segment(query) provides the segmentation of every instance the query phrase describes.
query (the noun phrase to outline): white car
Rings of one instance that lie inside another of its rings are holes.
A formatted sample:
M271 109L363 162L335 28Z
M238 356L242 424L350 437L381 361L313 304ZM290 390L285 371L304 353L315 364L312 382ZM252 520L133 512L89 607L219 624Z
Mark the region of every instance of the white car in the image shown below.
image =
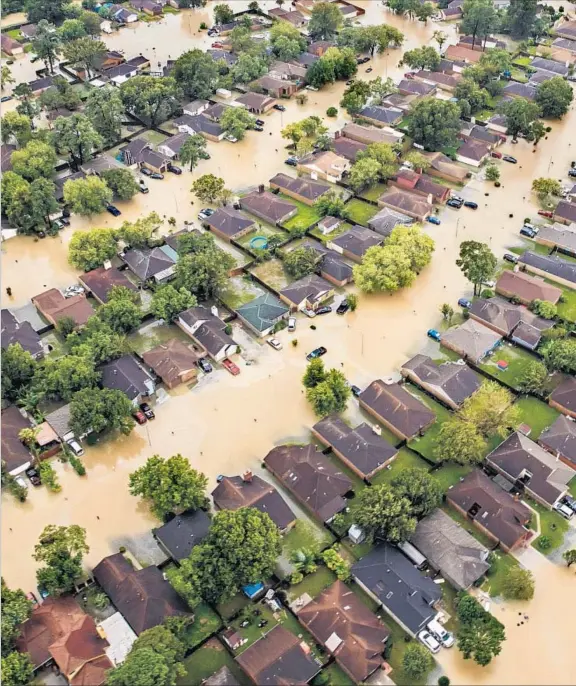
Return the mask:
M314 310L308 309L304 309L303 311L309 318L313 318L316 316L316 312Z
M296 318L294 317L289 317L288 322L288 331L291 332L295 331L296 329Z
M282 349L282 344L275 338L269 338L268 340L267 338L267 343L273 348L278 351Z
M238 141L239 140L235 137L231 135L226 135L224 139L232 143L237 143Z
M81 456L85 453L79 442L74 438L66 439L66 443L68 446L76 456Z
M85 293L84 287L75 284L68 287L64 290L64 297L69 298L77 295L81 295Z
M417 637L434 655L440 651L441 645L431 633L426 630L423 630L418 633Z
M452 633L447 631L437 620L433 620L428 623L427 628L437 640L441 642L444 647L449 648L453 646L455 641Z
M567 505L562 503L556 503L553 507L561 516L568 520L572 518L574 514L573 510Z

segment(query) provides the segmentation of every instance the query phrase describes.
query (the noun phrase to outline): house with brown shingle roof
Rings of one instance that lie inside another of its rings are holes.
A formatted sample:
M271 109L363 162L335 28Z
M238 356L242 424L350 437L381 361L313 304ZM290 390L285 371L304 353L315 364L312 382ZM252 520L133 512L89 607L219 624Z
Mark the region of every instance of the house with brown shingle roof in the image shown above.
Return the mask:
M488 156L490 153L490 145L481 141L469 139L459 145L456 155L457 161L466 164L477 167L479 167Z
M527 527L532 515L531 511L492 481L480 469L475 469L446 493L447 502L463 516L471 520L478 529L508 552L528 543L532 536L531 532Z
M279 296L282 301L289 305L292 311L307 309L315 309L327 300L334 296L334 290L333 285L321 277L312 274L302 278L291 284L279 292Z
M359 405L402 440L409 440L418 435L422 435L434 422L436 418L434 413L422 402L397 383L387 384L380 380L375 380L359 395Z
M19 42L5 33L1 33L1 46L2 52L6 53L9 56L15 56L24 53L24 46Z
M557 222L568 225L572 223L576 223L576 202L573 202L562 200L557 206L554 212L554 221Z
M526 273L506 270L500 275L495 287L496 292L501 295L508 298L515 298L525 305L529 305L535 299L547 301L556 304L559 300L562 294L562 290L552 285L546 283L544 279L532 276Z
M21 430L31 428L31 424L23 415L15 405L11 405L1 411L1 456L7 472L11 475L15 476L23 472L30 467L33 460L33 456L28 449L20 439L19 434Z
M256 227L256 222L240 212L230 207L220 207L211 216L203 220L203 223L207 225L214 233L228 242L233 239L238 239L248 233Z
M280 172L269 180L270 189L278 189L283 193L303 203L311 206L318 199L327 192L331 190L331 186L325 183L314 181L309 178L294 178Z
M422 97L429 96L433 96L436 90L436 84L412 79L402 79L398 85L398 92L403 95L414 95Z
M252 92L249 92L237 98L235 102L241 105L251 113L260 115L270 110L275 104L276 100L266 95Z
M346 507L347 501L344 496L352 490L352 483L346 475L340 471L313 445L284 445L273 448L264 459L265 466L296 499L323 522L328 522Z
M383 107L374 105L364 107L358 114L357 117L368 122L378 127L388 126L392 126L400 121L403 116L403 112L401 109L392 107Z
M364 423L353 429L342 419L336 415L332 415L321 420L312 427L312 432L319 441L332 449L339 458L362 479L369 479L376 473L391 463L398 453L397 449L376 433L370 425Z
M391 188L382 194L378 200L379 207L388 207L393 210L397 211L419 221L423 221L433 212L433 204L421 196L396 188Z
M67 318L71 318L74 322L76 326L83 326L94 313L93 307L87 300L85 295L76 295L66 299L58 289L54 288L32 298L32 302L42 316L54 326L62 319Z
M413 74L413 78L424 83L436 86L442 90L453 92L462 78L461 74L448 74L441 72L433 72L426 70L421 70Z
M441 344L459 354L465 359L469 359L473 362L478 363L490 352L496 348L502 341L502 336L498 334L486 326L472 319L469 319L460 326L453 327L444 332L441 337Z
M326 243L327 247L357 263L361 263L366 252L372 247L377 246L382 244L383 240L382 236L367 228L359 225L354 225L349 230Z
M571 468L576 471L576 422L564 415L560 415L553 424L544 431L540 436L538 440L539 444Z
M349 160L332 151L313 152L298 161L297 168L298 172L310 175L313 180L320 179L326 180L335 183L341 180L344 173L351 169L351 165Z
M355 683L361 683L382 666L383 661L382 654L387 640L391 632L368 608L350 588L340 581L336 581L311 602L297 611L298 619L331 656L333 655L337 663Z
M464 62L468 64L474 64L480 61L482 53L468 48L463 45L449 45L443 56L447 59L460 62Z
M0 314L1 318L1 347L3 351L11 345L16 344L20 345L22 349L29 353L36 359L41 359L44 355L44 349L41 339L39 335L28 321L19 322L11 311L7 309L2 309Z
M241 208L247 211L263 220L275 225L280 224L293 216L298 212L298 208L290 202L282 199L267 191L261 189L254 191L240 199Z
M105 267L100 267L89 272L79 275L78 279L89 292L102 304L108 302L108 297L112 288L116 286L121 286L133 291L137 290L136 286L127 277L124 272L114 267L107 268Z
M195 380L197 376L197 370L196 363L201 356L192 346L186 344L178 339L172 339L142 354L142 358L146 364L164 383L169 389L183 383L188 383Z
M299 87L296 83L286 79L277 78L270 75L264 75L250 85L257 88L255 89L260 89L269 96L276 99L283 97L290 97L297 91Z
M215 361L219 361L238 352L238 345L226 332L227 327L224 321L203 306L196 306L179 313L176 324L184 331Z
M557 35L576 42L576 21L566 21L566 17L563 16L559 19L558 24L554 27L554 31L556 35Z
M576 379L573 377L568 377L565 381L560 384L551 394L548 401L549 405L553 407L565 415L576 419Z
M400 140L392 132L388 132L377 128L359 125L352 123L347 123L341 131L336 134L337 139L339 134L344 137L368 145L375 143L387 143L392 144Z
M389 180L389 185L394 186L421 196L429 200L431 195L432 202L440 204L444 204L450 196L450 188L442 184L435 182L433 178L427 175L408 169L400 169L393 178Z
M421 153L429 160L430 166L426 173L432 176L436 176L455 183L463 184L465 180L470 174L466 169L462 167L440 152L426 153Z
M351 161L352 163L356 161L359 153L364 151L368 147L367 144L342 136L337 136L333 142L335 152L339 155Z
M215 489L211 493L216 509L221 510L236 510L243 507L253 507L264 513L268 514L281 531L287 531L296 521L295 515L275 487L270 484L260 477L248 470L241 476L224 476Z

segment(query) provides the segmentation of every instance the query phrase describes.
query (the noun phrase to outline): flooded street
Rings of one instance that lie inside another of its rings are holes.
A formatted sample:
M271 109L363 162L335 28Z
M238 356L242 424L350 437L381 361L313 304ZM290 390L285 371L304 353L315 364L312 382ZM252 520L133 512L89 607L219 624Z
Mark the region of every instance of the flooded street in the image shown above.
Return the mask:
M452 303L473 291L455 264L461 241L473 239L488 243L499 258L509 246L519 243L518 231L525 216L535 217L537 209L530 194L531 179L545 175L566 180L565 173L576 153L576 112L575 105L561 123L552 122L552 131L535 152L527 142L504 145L501 150L518 158L517 166L500 162L502 188L473 179L461 195L478 203L478 211L441 209L441 226L425 225L437 244L431 265L420 275L413 287L393 295L360 295L358 310L343 317L330 316L314 319L317 329L312 331L308 320L299 316L297 332L298 347L291 347L286 330L277 335L285 347L280 353L263 344L253 365L240 364L242 373L235 378L222 369L202 379L192 392L185 387L170 392L167 401L157 408L157 420L136 428L131 435L85 450L86 477L78 477L69 466L55 462L63 492L53 495L44 488L30 490L28 501L22 505L2 494L2 573L8 585L30 590L35 587L35 567L30 554L45 524L78 524L86 529L90 552L84 560L89 569L128 540L142 536L158 523L143 505L128 493L128 476L152 454L167 456L180 452L209 477L210 491L218 474L240 474L247 468L259 469L262 459L275 443L309 439L309 428L316 421L302 393L301 378L305 368L305 354L318 345L327 346L326 365L341 368L352 383L362 386L379 377L386 377L426 344L426 330L439 324L441 303ZM284 125L314 113L323 116L330 105L338 106L345 85L340 83L310 94L306 106L288 100L284 114L274 111L265 116L265 133L250 132L242 143L208 143L211 160L203 161L193 174L167 175L163 181L146 180L150 192L118 205L123 215L117 219L106 213L90 219L73 217L70 226L58 237L35 241L23 235L2 244L3 288L12 287L13 299L4 298L2 306L19 306L47 288L65 286L74 281L77 272L67 264L67 245L73 232L100 226L118 226L154 210L166 218L175 217L179 229L185 220L195 221L201 204L189 193L193 179L210 172L223 177L228 187L236 192L268 181L275 173L289 169L282 164L287 155L280 132ZM546 564L536 571L536 597L520 609L531 615L528 625L516 627L518 612L515 603L492 604L492 612L506 625L508 638L501 654L488 669L463 660L456 648L441 651L441 662L453 684L547 684L576 683L573 628L563 620L567 608L576 608L576 578L573 570ZM198 32L199 22L208 21L214 2L210 8L168 16L160 22L126 29L104 39L111 49L122 47L128 57L141 52L162 63L195 46L206 47L210 39ZM358 0L367 11L362 23L390 22L406 34L405 50L429 42L434 29L442 28L456 41L453 27L409 21L386 12L378 2ZM373 59L371 79L378 75L398 77L401 50ZM348 119L341 110L337 119L326 119L333 132Z

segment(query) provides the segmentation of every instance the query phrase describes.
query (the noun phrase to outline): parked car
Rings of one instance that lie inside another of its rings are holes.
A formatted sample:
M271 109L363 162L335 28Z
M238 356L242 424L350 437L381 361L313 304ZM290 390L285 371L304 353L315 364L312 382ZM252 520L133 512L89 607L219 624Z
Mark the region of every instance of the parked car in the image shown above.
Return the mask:
M464 207L466 207L470 209L476 210L478 209L478 205L476 202L470 201L465 201L464 203Z
M568 175L573 178L576 178L576 169L571 169L568 171Z
M435 216L432 215L427 218L427 221L435 225L439 225L441 224L441 220Z
M427 332L427 336L437 341L441 341L441 333L434 329L429 329Z
M538 215L548 218L553 218L554 213L550 211L542 210L538 210Z
M349 384L350 389L352 393L355 397L358 397L362 392L362 391L358 386L353 384Z
M465 298L460 298L458 301L458 305L466 309L471 307L472 303L471 301Z
M520 234L526 236L530 238L535 238L536 234L537 236L537 231L528 226L523 226L520 230Z
M317 315L316 311L309 309L304 309L303 311L309 318L313 318Z
M296 330L297 321L295 317L289 317L288 322L288 332L292 332Z
M215 49L221 49L223 48L223 44L220 42L216 41L211 44L211 47Z
M209 361L205 358L200 358L197 362L198 367L205 373L211 373L213 370L213 368Z
M115 217L119 216L122 214L120 210L116 207L115 206L110 204L106 207L107 211Z
M62 216L57 218L53 222L57 229L60 230L70 225L70 222L68 218Z
M152 175L152 171L146 167L141 167L140 169L140 173L144 174L146 176L150 176Z
M414 75L412 72L408 72L404 74L404 78L410 80L414 79Z
M171 163L169 163L167 169L170 173L172 173L176 175L181 175L183 170L179 167Z
M66 440L67 447L68 446L76 456L81 456L84 454L84 450L78 441L74 438L70 438Z
M281 342L277 339L272 337L267 339L267 343L273 348L278 351L282 349L283 346L282 346Z
M139 425L144 425L147 421L147 419L143 412L139 410L134 410L132 414L132 415L134 419Z
M502 153L501 153L497 151L492 151L491 153L491 157L498 159L502 159Z
M226 357L222 362L222 364L231 374L235 376L239 374L240 370L238 366Z
M349 310L350 306L347 300L345 298L339 305L336 311L338 315L342 315L344 314Z
M515 255L510 253L506 253L502 256L504 260L509 262L515 264L518 262L518 257Z
M447 631L437 620L433 620L428 623L427 627L430 632L444 647L449 648L454 645L454 637L452 633Z
M502 158L503 160L512 164L516 164L517 163L517 159L512 156L508 155L504 155Z
M26 470L25 472L32 485L36 487L41 485L42 482L39 473L36 469L31 467Z
M149 190L143 179L139 179L138 181L140 193L146 194L150 191Z
M451 198L446 202L447 206L457 209L460 209L464 203L464 201L460 199L455 198Z
M569 495L565 495L562 501L564 505L565 504L574 512L576 513L576 498L573 497Z
M285 164L289 166L296 167L298 163L298 161L296 158L292 157L289 158L285 160Z
M224 137L225 139L226 140L232 143L237 143L238 141L238 139L234 136L230 134L229 134Z
M259 126L263 126L265 125L265 121L261 119L256 119L255 124Z
M275 104L274 106L273 104L273 109L283 112L286 110L285 106L279 104Z
M253 128L253 130L259 132L263 132L264 130L264 128L262 126L256 125Z
M310 91L317 92L319 89L316 87L309 85L308 84L305 88L305 89Z
M362 62L360 63L364 64L370 61L370 57L366 56L363 59L362 57Z
M374 70L372 69L374 68L370 67L365 70L367 72L365 73L370 73Z
M198 217L201 220L205 220L207 219L214 214L215 210L214 210L210 208L204 208L199 212Z
M85 289L83 286L76 284L72 284L64 289L63 293L65 298L69 298L77 295L81 295L85 293Z
M12 100L12 96L4 96L0 98L0 102L2 103L7 102L11 100Z
M23 489L27 490L27 484L23 477L21 476L16 476L15 478L14 476L14 481Z
M146 418L146 419L151 420L155 419L155 414L149 404L144 402L139 405L140 409L144 414Z
M157 180L163 180L164 178L164 174L157 172L153 172L152 174L151 172L150 178Z
M569 506L559 502L554 504L553 508L563 517L568 520L569 520L574 516L574 512Z
M332 312L332 308L329 306L322 306L315 311L316 315L323 315Z
M426 630L423 630L418 633L417 637L431 652L435 654L439 652L441 647L440 643L434 637L431 633Z
M326 354L327 350L324 346L320 346L312 351L308 354L306 355L306 359L309 361L320 357Z
M28 592L26 595L26 599L30 601L34 607L35 606L38 605L38 601L36 595L32 592Z

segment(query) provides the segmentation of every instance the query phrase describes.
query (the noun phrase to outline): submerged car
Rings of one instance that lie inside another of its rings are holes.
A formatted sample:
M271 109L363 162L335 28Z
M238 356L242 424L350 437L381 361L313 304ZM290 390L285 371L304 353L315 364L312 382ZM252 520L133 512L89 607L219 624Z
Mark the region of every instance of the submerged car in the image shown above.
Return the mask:
M289 158L285 160L285 162L286 165L296 167L298 163L298 161L296 158L292 157Z
M275 104L274 106L273 104L273 109L283 112L286 110L285 106L279 104Z
M460 199L456 198L451 198L446 202L447 206L457 209L460 209L464 203L464 201Z
M26 469L25 473L28 478L34 487L40 486L42 482L39 473L36 469L31 467L31 468Z
M478 205L476 202L470 201L465 201L464 203L464 207L475 210L478 209Z
M167 168L169 172L174 174L177 175L181 175L182 173L182 169L174 164L170 163Z
M517 159L512 156L508 155L504 155L502 158L503 160L512 164L516 164L517 163Z
M282 346L283 347L281 343L278 339L274 338L270 338L266 340L268 341L267 342L270 346L276 350L282 350Z
M107 211L115 217L119 216L122 214L120 210L116 207L115 206L110 204L106 208Z
M140 172L146 176L150 176L152 175L152 171L149 169L145 167L141 167Z
M341 302L336 310L337 314L342 315L346 313L350 308L350 306L347 300L346 299Z
M146 418L146 419L150 420L155 419L155 414L149 404L144 402L139 405L140 409L144 414Z
M466 309L471 307L472 303L471 301L465 298L460 298L458 301L458 305Z
M308 361L319 358L327 353L327 349L323 346L321 346L311 351L308 355L307 353L306 358Z
M261 119L256 119L255 124L259 126L263 126L265 125L265 121Z
M222 364L231 374L235 376L239 374L240 374L240 370L238 366L233 362L227 358L225 358L222 362Z
M209 361L205 358L202 358L197 361L198 368L199 367L205 374L213 372L213 368Z
M433 224L435 225L439 225L441 224L441 220L435 216L429 216L427 219L428 222Z
M323 315L332 312L332 308L329 306L324 306L319 308L315 311L317 315Z
M147 420L147 419L143 412L139 410L134 410L132 414L132 416L136 422L140 425L146 424Z
M164 179L164 175L162 173L156 172L154 172L150 174L150 178L158 180L162 180Z
M437 341L441 341L441 333L434 329L429 329L427 332L427 336Z
M201 220L205 220L207 219L214 214L215 210L214 210L210 208L203 208L205 209L201 209L197 217Z

